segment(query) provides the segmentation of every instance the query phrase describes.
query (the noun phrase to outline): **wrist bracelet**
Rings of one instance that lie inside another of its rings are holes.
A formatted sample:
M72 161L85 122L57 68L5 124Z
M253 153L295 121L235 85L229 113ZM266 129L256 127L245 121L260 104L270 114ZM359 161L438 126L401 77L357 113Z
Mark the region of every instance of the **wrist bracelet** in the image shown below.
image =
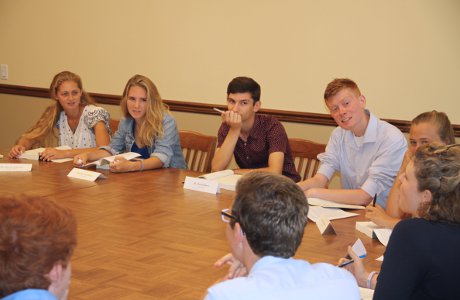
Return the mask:
M144 164L143 160L140 160L140 170L138 170L142 172L144 169Z
M371 271L367 279L367 287L368 289L372 289L372 280L374 276L380 274L376 271L372 271L372 273Z

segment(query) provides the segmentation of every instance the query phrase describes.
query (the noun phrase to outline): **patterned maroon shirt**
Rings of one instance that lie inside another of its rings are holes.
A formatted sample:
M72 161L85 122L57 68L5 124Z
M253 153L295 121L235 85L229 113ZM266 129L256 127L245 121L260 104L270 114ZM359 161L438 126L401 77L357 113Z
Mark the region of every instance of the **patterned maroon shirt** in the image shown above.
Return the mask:
M276 118L266 115L256 114L254 124L245 143L239 136L234 152L235 160L239 167L243 169L255 169L268 167L268 162L269 154L276 152L284 152L284 160L282 174L297 182L301 179L295 168L294 162L289 144L287 135L283 126ZM217 147L221 147L229 131L229 126L223 122L218 131L218 143Z

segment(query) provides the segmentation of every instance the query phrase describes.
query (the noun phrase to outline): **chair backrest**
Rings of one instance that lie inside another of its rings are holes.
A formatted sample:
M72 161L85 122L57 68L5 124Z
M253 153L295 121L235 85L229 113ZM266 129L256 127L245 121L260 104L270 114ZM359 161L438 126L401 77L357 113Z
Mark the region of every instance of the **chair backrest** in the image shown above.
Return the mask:
M111 131L110 136L113 136L116 131L118 130L119 120L115 119L110 119L109 124L110 129Z
M297 171L303 180L314 176L318 169L320 163L316 156L319 154L325 152L326 145L318 143L303 139L293 138L289 138L289 143L292 153Z
M186 162L189 170L207 173L211 172L211 164L215 151L217 141L217 137L205 135L197 132L183 130L179 130L179 134L181 146L184 156Z

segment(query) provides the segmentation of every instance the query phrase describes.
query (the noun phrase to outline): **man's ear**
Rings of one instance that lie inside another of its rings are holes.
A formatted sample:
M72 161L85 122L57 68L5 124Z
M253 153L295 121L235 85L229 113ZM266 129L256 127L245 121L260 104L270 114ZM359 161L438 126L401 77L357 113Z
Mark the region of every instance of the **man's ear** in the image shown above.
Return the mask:
M54 265L48 274L48 278L50 279L51 283L51 285L59 284L62 279L63 275L63 267L61 263L55 263Z
M235 223L234 232L234 237L237 242L241 242L245 237L244 231L242 229L239 223Z
M256 101L254 104L253 110L254 112L258 112L260 109L261 105L261 101Z
M361 107L364 108L366 107L366 99L364 95L360 95L358 99Z

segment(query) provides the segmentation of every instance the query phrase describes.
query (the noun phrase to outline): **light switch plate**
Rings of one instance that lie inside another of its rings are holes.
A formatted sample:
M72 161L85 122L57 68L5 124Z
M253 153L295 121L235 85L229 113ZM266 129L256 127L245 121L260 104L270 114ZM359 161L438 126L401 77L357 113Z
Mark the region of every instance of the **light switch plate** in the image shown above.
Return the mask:
M2 80L8 80L8 65L6 64L1 64L0 67L0 76Z

